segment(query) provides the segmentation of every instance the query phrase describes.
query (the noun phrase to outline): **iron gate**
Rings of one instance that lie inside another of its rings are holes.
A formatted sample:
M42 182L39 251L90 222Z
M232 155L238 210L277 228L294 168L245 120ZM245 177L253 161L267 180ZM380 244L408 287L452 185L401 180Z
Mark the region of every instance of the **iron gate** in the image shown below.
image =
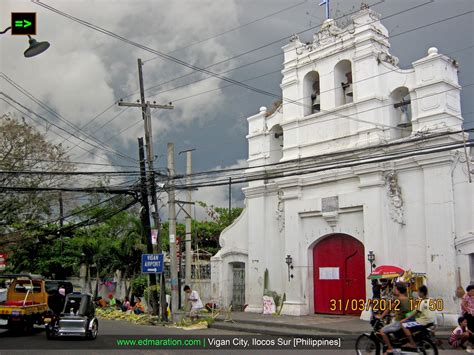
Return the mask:
M232 305L232 309L238 311L242 311L245 303L245 263L233 263L233 288Z

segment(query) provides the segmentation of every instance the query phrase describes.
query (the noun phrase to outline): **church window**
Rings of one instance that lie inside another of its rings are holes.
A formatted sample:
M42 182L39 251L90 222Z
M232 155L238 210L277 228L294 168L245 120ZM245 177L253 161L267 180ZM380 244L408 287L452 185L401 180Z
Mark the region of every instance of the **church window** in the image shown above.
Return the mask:
M336 107L349 103L353 102L353 84L351 62L348 60L342 60L335 66L334 73L335 83L334 87L335 93L335 101Z
M412 132L412 124L411 120L412 116L411 103L410 94L408 88L404 87L400 87L392 91L390 98L393 105L390 109L391 111L390 118L391 116L391 125L396 127L397 133L395 134L395 138L401 138L410 136Z
M305 116L320 112L321 106L320 84L319 77L319 73L316 71L311 71L305 76L304 81L304 114Z

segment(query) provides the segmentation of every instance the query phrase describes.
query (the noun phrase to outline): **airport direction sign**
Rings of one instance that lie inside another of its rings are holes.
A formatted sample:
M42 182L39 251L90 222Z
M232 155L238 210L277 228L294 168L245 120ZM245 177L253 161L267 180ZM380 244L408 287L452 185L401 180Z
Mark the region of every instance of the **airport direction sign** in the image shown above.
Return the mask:
M163 254L142 254L142 259L141 268L142 273L162 273L164 268L164 258Z

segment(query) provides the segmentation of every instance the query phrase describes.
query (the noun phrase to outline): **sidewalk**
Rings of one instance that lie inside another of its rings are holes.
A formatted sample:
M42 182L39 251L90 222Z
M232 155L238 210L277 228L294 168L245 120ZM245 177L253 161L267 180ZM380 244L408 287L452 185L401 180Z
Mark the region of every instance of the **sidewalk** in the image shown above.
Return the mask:
M244 312L232 312L232 322L228 321L224 321L224 317L219 316L211 327L216 328L230 330L251 332L256 333L274 335L297 335L301 336L322 335L359 335L365 332L370 332L372 329L369 322L361 320L358 316L348 316L316 314L301 316L287 316L283 315L279 316L267 315ZM441 338L449 337L452 328L439 328L436 332L437 336Z

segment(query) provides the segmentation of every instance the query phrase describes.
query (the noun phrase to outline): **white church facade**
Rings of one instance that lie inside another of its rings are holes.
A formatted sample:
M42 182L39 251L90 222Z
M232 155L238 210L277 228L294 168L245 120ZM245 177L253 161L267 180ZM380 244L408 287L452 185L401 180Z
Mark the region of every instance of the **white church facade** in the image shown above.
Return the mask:
M364 6L352 19L354 24L340 29L334 20L326 20L312 42L303 44L296 35L284 48L283 78L281 85L283 102L273 113L262 107L259 113L248 118L249 167L246 172L248 178L267 172L269 179L251 181L245 189L246 207L240 217L220 235L221 250L212 258L211 286L213 297L225 304L245 304L248 312L261 312L265 275L268 269L268 289L287 296L281 313L293 315L320 313L350 314L351 308L331 310L330 300L367 299L372 296L371 284L367 277L371 269L367 254L373 252L376 265L395 265L426 275L431 297L444 299L441 317L450 324L459 312L459 301L455 296L456 286L467 286L473 278L474 242L474 183L469 183L463 138L457 63L434 48L427 48L427 55L413 63L411 69L399 69L397 58L389 53L388 30L381 24L379 14Z

